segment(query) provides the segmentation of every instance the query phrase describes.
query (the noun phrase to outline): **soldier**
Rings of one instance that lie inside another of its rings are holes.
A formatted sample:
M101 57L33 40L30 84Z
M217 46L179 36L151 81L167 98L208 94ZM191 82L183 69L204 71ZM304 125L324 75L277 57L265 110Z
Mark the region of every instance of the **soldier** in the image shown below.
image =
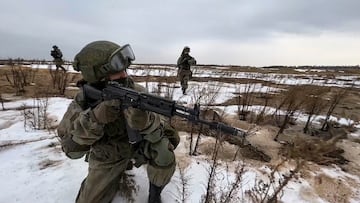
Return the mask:
M54 49L52 50L51 51L51 55L54 59L54 62L56 66L56 69L57 71L60 67L63 71L67 71L66 70L62 65L64 64L63 58L62 60L62 56L63 56L61 51L55 44L52 48Z
M190 68L191 65L196 65L196 61L193 57L189 55L190 49L189 47L185 46L180 56L177 61L178 71L178 75L181 85L183 94L186 94L186 91L188 87L188 82L191 78L192 76L192 72Z
M73 159L80 158L87 154L89 166L87 176L82 183L76 199L76 203L106 203L111 202L119 187L119 180L122 173L128 168L132 168L132 163L137 167L147 163L147 173L149 181L149 192L148 203L161 203L161 192L168 183L173 175L176 165L174 151L179 142L179 137L177 131L167 124L161 116L152 112L144 111L130 107L126 109L121 109L121 101L117 100L103 101L94 108L88 108L87 101L81 91L69 106L58 128L58 134L61 139L62 148L66 155ZM81 72L84 80L92 86L102 90L108 82L116 82L124 87L131 88L137 91L146 92L145 88L135 83L128 75L126 70L135 58L130 45L120 46L112 42L106 41L96 41L86 45L74 58L74 69ZM128 136L130 131L139 133L142 138L140 142L130 144Z

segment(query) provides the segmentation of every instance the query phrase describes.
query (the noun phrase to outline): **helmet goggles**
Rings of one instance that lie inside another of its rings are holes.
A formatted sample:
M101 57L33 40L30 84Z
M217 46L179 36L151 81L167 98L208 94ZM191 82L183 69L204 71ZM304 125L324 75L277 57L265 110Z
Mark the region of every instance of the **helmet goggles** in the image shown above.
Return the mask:
M126 45L116 49L112 53L105 64L101 65L99 65L93 64L96 62L91 61L92 63L85 64L81 65L76 57L73 64L74 70L83 72L82 73L84 78L87 78L87 80L95 81L105 77L110 74L126 70L131 63L131 61L135 60L135 56L133 51L130 45L126 43Z
M113 71L116 72L124 70L130 65L131 61L133 61L135 60L135 56L133 51L130 45L128 43L120 48L116 49L111 55L110 54L109 61L105 66L111 66L107 68L110 68L112 72Z

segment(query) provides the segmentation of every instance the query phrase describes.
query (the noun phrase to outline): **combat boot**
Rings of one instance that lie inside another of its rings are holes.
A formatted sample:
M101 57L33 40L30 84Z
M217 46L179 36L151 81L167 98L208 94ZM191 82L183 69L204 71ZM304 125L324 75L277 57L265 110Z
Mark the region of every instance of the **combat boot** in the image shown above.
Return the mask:
M149 191L148 203L159 203L163 202L161 200L161 195L162 189L165 187L159 187L151 183L150 182Z
M183 93L183 95L186 95L186 89L182 89Z

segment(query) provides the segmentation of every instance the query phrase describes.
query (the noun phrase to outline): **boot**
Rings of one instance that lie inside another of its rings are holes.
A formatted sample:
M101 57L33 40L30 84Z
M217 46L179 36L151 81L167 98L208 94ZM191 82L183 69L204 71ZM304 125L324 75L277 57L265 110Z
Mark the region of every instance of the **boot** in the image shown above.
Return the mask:
M149 192L148 203L159 203L163 202L161 200L161 192L163 188L164 187L159 187L151 183L150 182Z
M183 95L186 95L186 89L182 89L183 93Z

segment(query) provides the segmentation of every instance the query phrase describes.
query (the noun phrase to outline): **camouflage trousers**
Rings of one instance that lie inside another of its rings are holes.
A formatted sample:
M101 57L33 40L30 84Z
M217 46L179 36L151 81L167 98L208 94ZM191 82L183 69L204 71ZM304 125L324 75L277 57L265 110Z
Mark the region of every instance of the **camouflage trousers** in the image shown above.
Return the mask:
M120 178L127 168L131 158L134 158L134 155L130 156L127 155L120 160L107 162L115 157L110 156L120 155L114 150L109 150L112 144L105 146L103 145L98 148L106 149L105 153L98 149L91 149L99 154L92 156L90 152L88 174L82 183L78 195L76 199L76 203L110 203L120 188ZM161 157L170 152L173 157L173 152L168 150L167 146L169 142L167 138L163 138L161 141L153 144L146 141L145 143L146 147L145 152L147 159L147 161L141 163L147 163L147 175L150 182L157 186L162 187L168 184L175 171L176 165L175 160L165 162L161 162L167 158ZM116 148L120 148L123 153L128 154L129 150L127 148L126 143L119 143ZM101 160L93 157L100 155ZM102 159L106 156L106 160ZM149 154L149 147L151 152ZM164 149L165 145L167 149ZM97 148L97 146L93 147ZM157 166L162 165L164 166Z
M63 69L61 70L65 71L67 70L63 67L64 61L62 59L55 58L57 59L54 59L54 62L56 66L56 70Z
M191 78L192 77L192 73L191 70L179 69L178 75L178 79L179 78L183 93L185 94L188 87L188 82Z

